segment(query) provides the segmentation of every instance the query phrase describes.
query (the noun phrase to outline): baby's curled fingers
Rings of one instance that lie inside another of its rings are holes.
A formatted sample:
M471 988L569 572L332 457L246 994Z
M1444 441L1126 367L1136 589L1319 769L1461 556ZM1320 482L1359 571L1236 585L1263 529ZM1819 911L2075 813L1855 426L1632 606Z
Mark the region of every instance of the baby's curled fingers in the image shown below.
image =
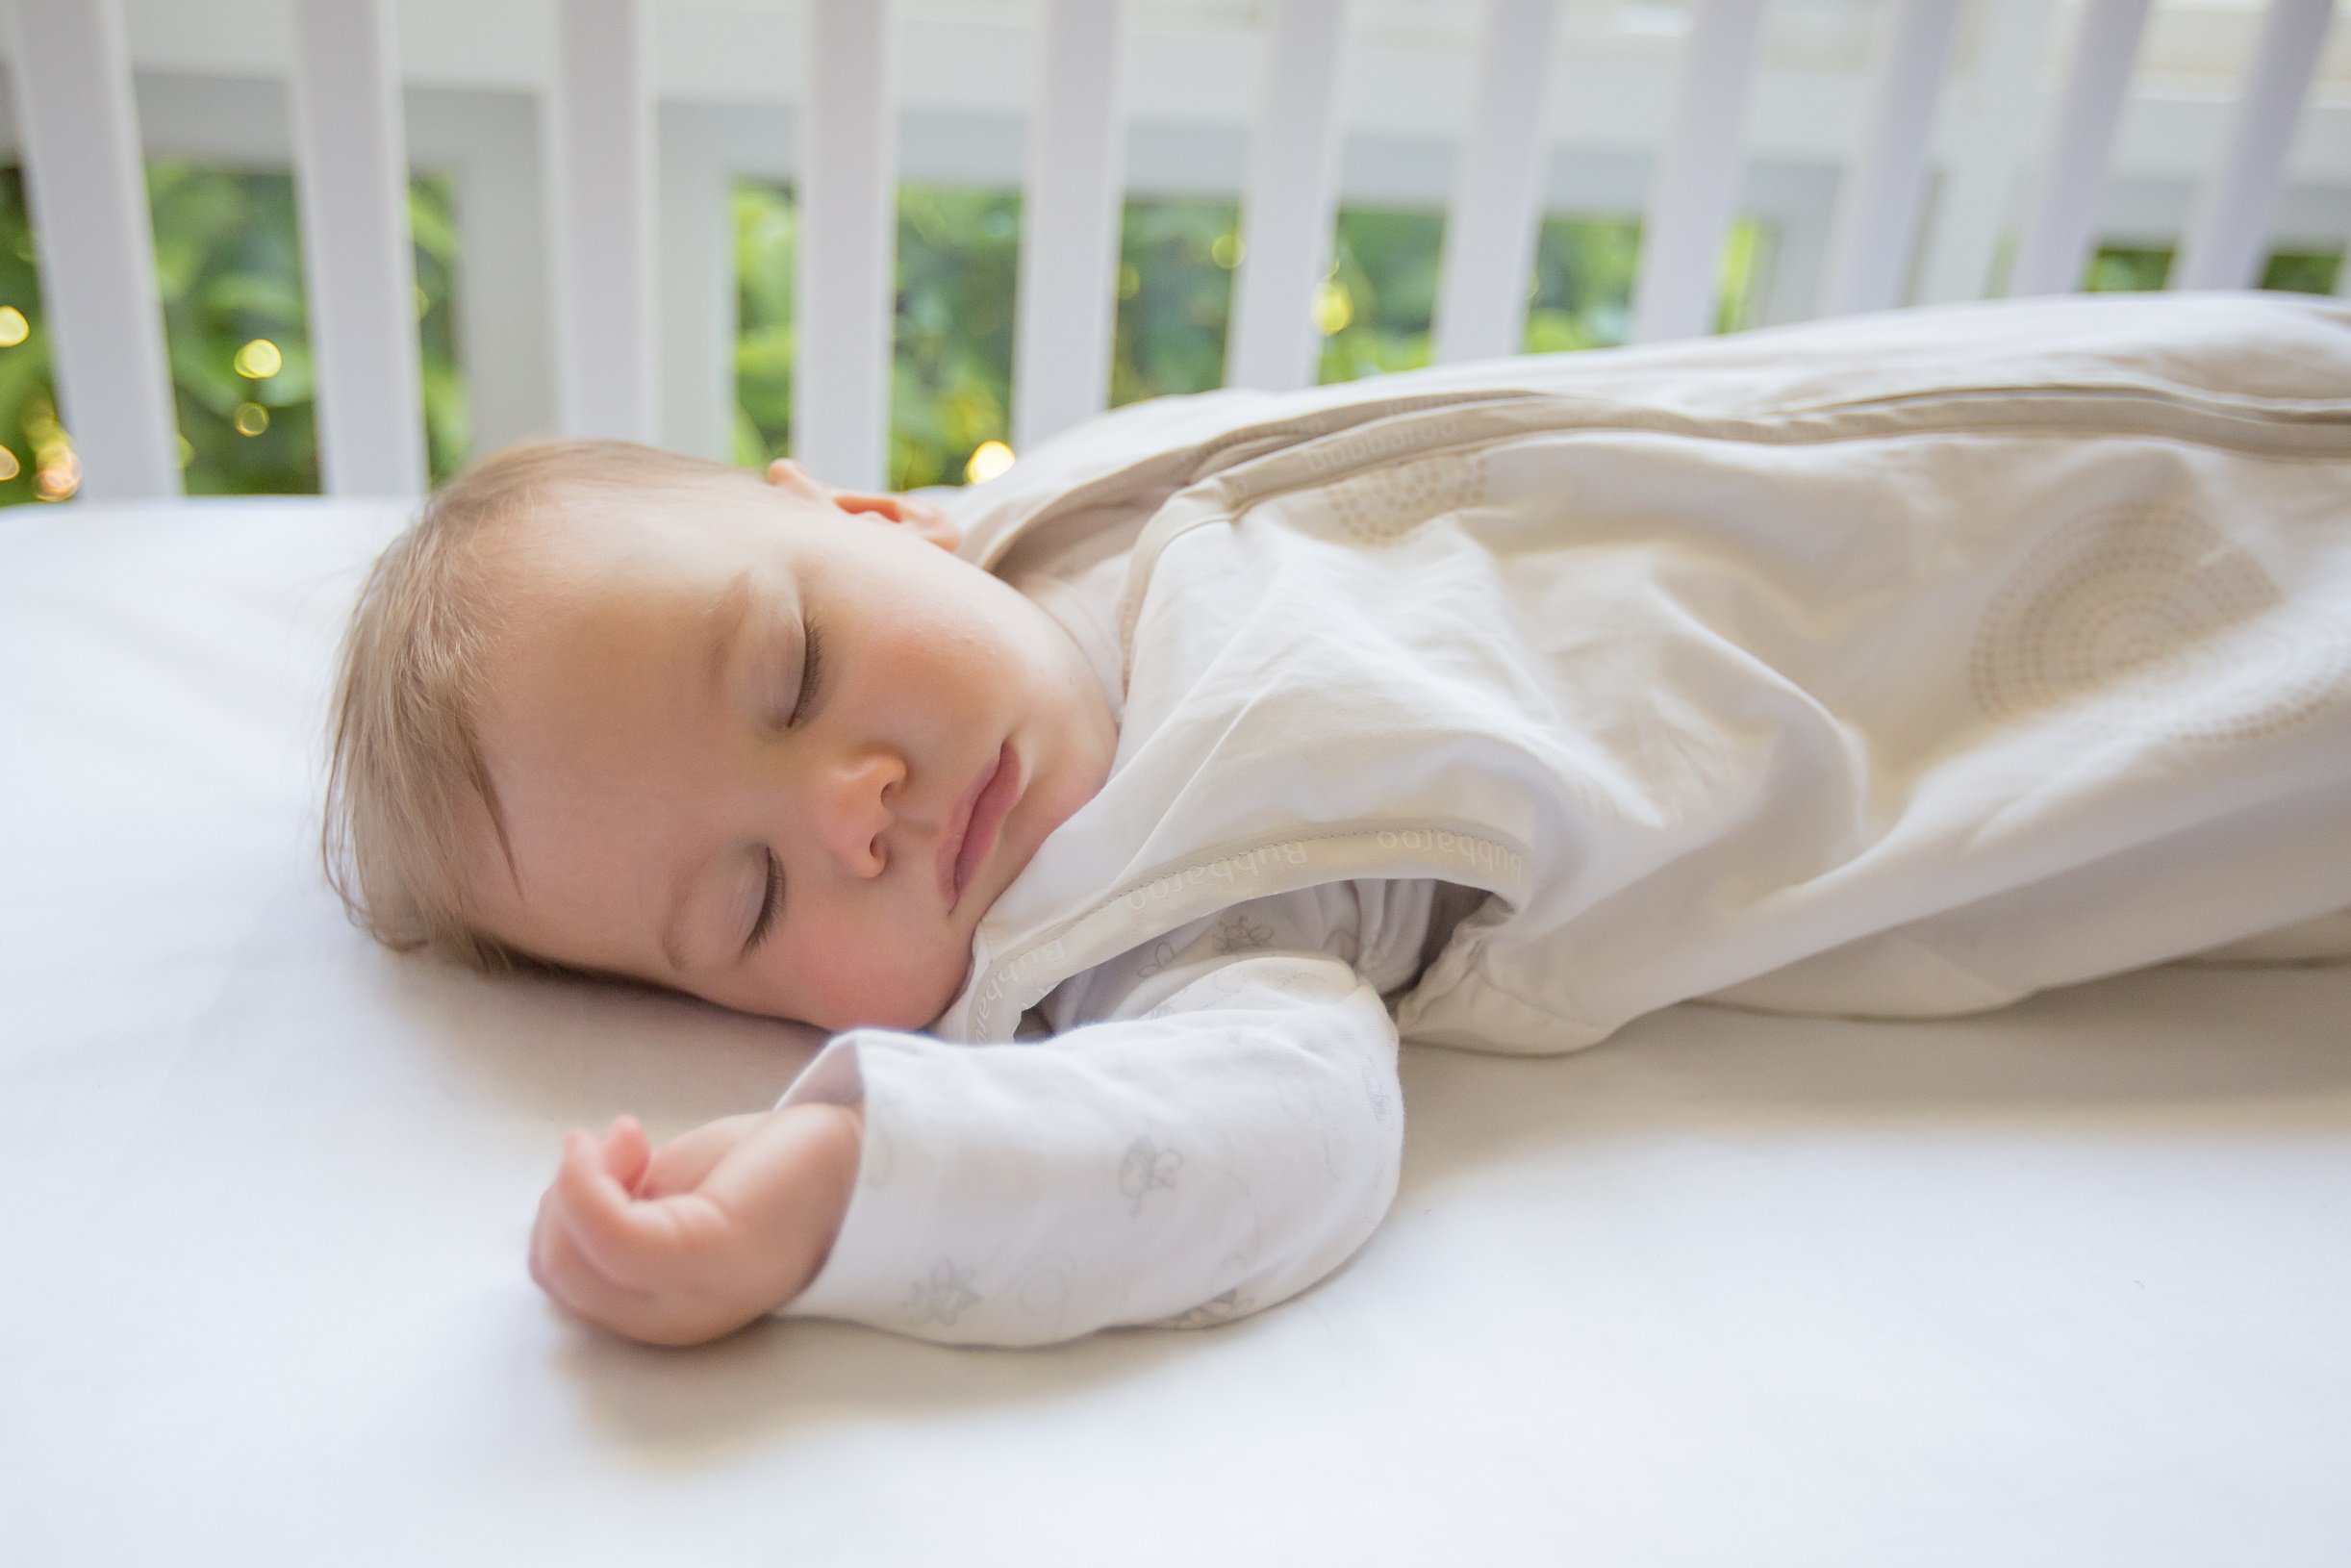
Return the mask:
M695 1201L688 1197L643 1202L632 1199L598 1162L585 1134L569 1134L554 1194L569 1224L565 1230L595 1271L614 1283L641 1290L657 1289L673 1282L674 1271L694 1253L693 1238L680 1227L677 1206Z
M598 1153L602 1168L619 1183L623 1190L633 1196L641 1189L652 1157L651 1145L642 1126L633 1116L622 1114L609 1124L599 1143Z
M658 1199L700 1188L714 1168L752 1130L766 1120L765 1113L750 1113L722 1118L681 1134L654 1151L644 1174L631 1190L641 1199Z
M611 1281L580 1252L572 1229L560 1222L549 1226L535 1271L547 1294L574 1316L625 1332L657 1312L659 1303L654 1294Z
M528 1266L531 1278L553 1301L575 1315L601 1322L608 1305L607 1295L622 1288L602 1280L580 1253L569 1234L569 1222L557 1190L551 1186L542 1199L529 1244Z

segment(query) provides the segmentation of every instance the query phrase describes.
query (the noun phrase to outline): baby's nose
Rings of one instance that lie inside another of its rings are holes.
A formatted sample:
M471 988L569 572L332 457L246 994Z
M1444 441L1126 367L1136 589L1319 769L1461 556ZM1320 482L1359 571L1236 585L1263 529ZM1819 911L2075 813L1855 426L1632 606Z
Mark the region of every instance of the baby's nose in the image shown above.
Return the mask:
M894 796L906 771L903 761L893 755L878 751L846 759L828 771L819 806L818 833L826 850L855 876L876 876L887 867L889 850L885 835L895 820Z

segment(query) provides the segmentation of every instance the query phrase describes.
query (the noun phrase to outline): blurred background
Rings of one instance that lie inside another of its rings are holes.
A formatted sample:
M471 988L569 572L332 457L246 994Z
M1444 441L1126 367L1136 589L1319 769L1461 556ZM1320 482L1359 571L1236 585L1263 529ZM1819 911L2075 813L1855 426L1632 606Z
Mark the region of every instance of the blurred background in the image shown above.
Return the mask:
M191 493L316 493L319 477L284 76L289 46L282 0L133 0L126 7L186 488ZM901 107L889 483L899 489L985 478L1007 464L1026 64L1040 8L1033 0L900 0ZM539 264L538 110L552 25L544 0L414 0L398 9L414 167L410 194L430 471L436 482L504 440L552 427L543 295L512 282ZM795 239L790 110L802 72L793 0L673 0L656 8L665 323L680 309L722 314L723 366L665 365L665 442L751 466L790 452ZM1112 404L1222 385L1256 66L1270 6L1258 0L1137 0L1130 24L1129 142L1111 382ZM1356 0L1342 70L1344 142L1332 263L1315 302L1325 383L1428 364L1451 164L1483 8L1473 0ZM1622 343L1638 259L1649 156L1688 14L1664 0L1561 0L1545 204L1523 341L1529 352ZM1807 316L1884 0L1772 0L1760 77L1743 126L1740 213L1721 259L1716 330L1734 331ZM2098 245L2079 286L2099 291L2161 289L2203 161L2216 144L2261 17L2258 0L2162 0L2151 14L2097 219ZM1960 194L1991 188L1994 222L2011 217L2077 5L2051 0L1965 0L1936 133L1934 183L1907 297L1918 303L1998 292L2005 237L1957 233ZM50 381L35 239L13 139L0 148L0 503L63 500L80 480ZM2263 287L2345 293L2344 238L2351 233L2351 38L2338 13L2281 191Z

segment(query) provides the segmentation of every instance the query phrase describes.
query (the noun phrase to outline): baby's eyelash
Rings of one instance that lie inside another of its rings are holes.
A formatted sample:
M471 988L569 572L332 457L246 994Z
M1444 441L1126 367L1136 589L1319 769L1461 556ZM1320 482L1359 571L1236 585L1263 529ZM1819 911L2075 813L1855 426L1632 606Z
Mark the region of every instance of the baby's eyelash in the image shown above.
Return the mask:
M801 722L810 710L814 694L817 690L822 670L821 659L822 652L818 630L811 622L804 627L803 667L795 707L788 723L795 726Z
M767 869L764 897L760 910L745 945L744 951L746 955L757 948L771 929L780 902L780 863L771 850L766 850Z

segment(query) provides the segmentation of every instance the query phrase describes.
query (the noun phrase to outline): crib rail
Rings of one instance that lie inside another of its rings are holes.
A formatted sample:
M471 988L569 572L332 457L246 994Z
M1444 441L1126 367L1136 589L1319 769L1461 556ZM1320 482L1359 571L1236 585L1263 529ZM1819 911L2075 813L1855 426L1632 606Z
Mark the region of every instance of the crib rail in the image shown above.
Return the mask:
M53 341L53 370L63 417L77 443L85 493L94 498L157 496L178 493L174 427L123 25L114 7L84 0L16 0L12 47L28 175L28 201L40 240L40 264Z
M2011 188L2023 195L2007 292L2056 292L2081 277L2149 14L2150 0L2086 0L2062 35L2041 0L1884 0L1813 292L1795 314L1837 314L1981 292ZM529 387L528 368L488 360L550 354L553 427L723 452L730 301L724 277L722 154L703 148L697 177L676 181L657 49L691 47L695 18L638 0L556 0L541 139L546 204L544 306L512 289L465 340L480 387ZM63 410L92 499L177 494L176 439L139 163L141 139L120 0L7 0L8 49ZM394 0L249 0L287 7L286 55L326 489L338 494L414 494L425 475L402 175L412 158ZM832 483L879 487L887 454L893 244L907 0L801 0L796 82L780 55L767 76L797 111L788 152L744 146L734 167L791 170L799 210L793 426L796 454ZM1133 89L1161 63L1137 58L1131 0L1036 0L1014 367L1015 444L1045 439L1105 405ZM1226 366L1228 383L1279 390L1311 380L1349 120L1350 0L1264 0ZM1471 94L1457 119L1433 353L1445 363L1514 352L1559 123L1560 0L1482 0ZM1670 106L1654 143L1631 335L1654 341L1708 330L1720 255L1752 151L1767 0L1691 0ZM2336 7L2330 0L2271 0L2182 240L2173 288L2250 287ZM533 220L511 210L530 181L507 166L499 200L462 201L468 225L511 235ZM2047 129L2027 158L2008 159L2042 91L2035 62L2060 45ZM1974 76L1955 82L1954 57L1972 24ZM545 308L547 331L519 318Z
M845 488L880 489L885 474L895 233L891 195L895 186L897 138L894 114L896 7L892 0L813 0L809 65L796 131L807 154L798 170L799 232L795 306L796 357L792 416L796 455L813 471Z
M1242 215L1242 258L1235 280L1226 376L1229 385L1283 392L1306 384L1312 360L1314 296L1326 270L1336 203L1336 86L1345 0L1278 0L1274 12L1261 103L1251 142L1249 186Z
M559 419L566 434L649 442L655 439L655 364L654 136L650 17L640 0L565 0L556 13L556 66L552 81L549 148L555 206L553 273Z
M1031 117L1024 208L1024 236L1017 293L1013 434L1023 448L1104 408L1108 397L1124 171L1123 106L1126 0L1050 0L1035 110Z
M424 476L418 350L410 302L415 284L406 217L406 141L388 0L296 0L296 65L291 84L299 205L309 216L305 249L312 344L318 380L318 438L322 484L335 493L399 494L420 490Z
M2292 132L2334 11L2332 0L2274 0L2268 10L2259 49L2237 99L2226 148L2214 177L2204 187L2199 214L2189 229L2179 259L2180 287L2187 289L2241 288L2256 277L2269 211Z
M1929 143L1959 11L1957 0L1899 0L1881 34L1863 117L1864 135L1838 210L1823 300L1823 314L1833 315L1887 309L1898 305L1927 183Z
M1548 80L1558 9L1554 0L1492 0L1469 117L1457 153L1445 231L1445 250L1432 326L1436 362L1450 364L1507 355L1521 341L1534 240L1540 216L1539 196Z

